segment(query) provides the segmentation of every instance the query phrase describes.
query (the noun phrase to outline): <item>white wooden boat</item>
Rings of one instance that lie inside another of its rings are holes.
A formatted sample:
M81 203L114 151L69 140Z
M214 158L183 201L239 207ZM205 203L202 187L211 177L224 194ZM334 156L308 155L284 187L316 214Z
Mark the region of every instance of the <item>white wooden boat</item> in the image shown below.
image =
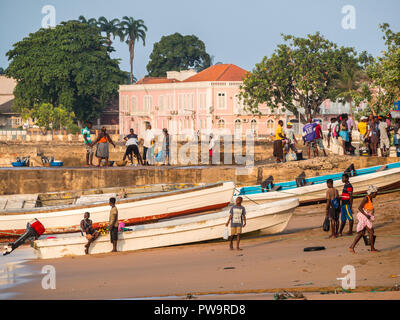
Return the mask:
M326 192L327 188L326 183L327 179L332 179L334 182L334 186L341 194L341 189L344 184L341 179L343 172L340 173L314 177L306 180L308 185L297 187L295 181L284 182L275 184L279 189L275 191L266 191L262 192L262 188L260 185L256 186L244 187L234 194L233 201L236 197L241 196L245 202L254 201L258 203L263 203L292 198L298 198L301 204L308 203L324 202L326 198ZM385 166L378 166L356 170L356 175L350 177L350 183L353 185L354 195L366 193L369 185L374 185L381 191L394 189L400 187L400 163L393 163Z
M196 187L188 188L180 190L126 198L117 200L117 205L119 212L119 220L127 225L135 224L163 219L182 215L211 210L220 209L228 205L231 201L235 185L233 182L223 182ZM110 209L108 199L98 202L79 205L80 204L49 207L42 207L36 208L8 210L5 214L0 213L0 235L6 236L10 234L20 235L25 231L27 223L36 218L46 227L46 234L53 234L79 231L84 212L89 212L95 228L101 227L103 224L108 222Z
M225 210L220 212L180 218L151 224L138 225L131 227L132 231L120 232L117 248L118 251L129 251L191 243L222 238L227 220L229 215L229 210ZM285 229L292 215L294 210L299 204L298 199L290 199L267 204L246 206L246 216L247 224L243 229L243 233L247 233L261 230L266 234L272 234L281 232ZM86 238L78 233L67 237L62 235L49 239L40 239L35 241L33 245L36 256L40 259L45 259L58 258L66 256L75 256L84 255L84 246L87 242ZM108 234L100 237L90 245L89 254L106 253L112 251L112 246Z

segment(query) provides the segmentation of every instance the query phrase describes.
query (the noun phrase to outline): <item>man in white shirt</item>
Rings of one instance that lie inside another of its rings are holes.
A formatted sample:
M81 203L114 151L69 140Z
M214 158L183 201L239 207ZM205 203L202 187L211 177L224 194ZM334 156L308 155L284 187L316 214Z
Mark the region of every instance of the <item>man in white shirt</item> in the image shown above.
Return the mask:
M148 122L146 125L146 130L144 135L143 154L143 160L145 165L149 165L148 160L148 153L150 148L152 148L154 141L155 137L151 129L151 126Z
M385 120L381 117L379 117L379 125L378 125L380 136L380 147L382 156L386 157L389 156L390 144L389 138L387 132L388 125L387 124Z
M212 161L213 149L215 146L215 142L212 132L210 135L209 150L209 155L210 163L212 166Z

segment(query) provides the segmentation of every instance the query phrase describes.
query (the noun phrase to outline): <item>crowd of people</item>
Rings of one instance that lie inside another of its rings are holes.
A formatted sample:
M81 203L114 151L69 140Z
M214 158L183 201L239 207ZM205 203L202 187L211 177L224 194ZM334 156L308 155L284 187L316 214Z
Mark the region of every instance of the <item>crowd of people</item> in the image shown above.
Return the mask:
M328 238L334 238L341 237L347 221L349 222L349 229L346 235L352 235L353 233L354 220L353 215L353 187L349 180L349 175L345 172L342 177L342 182L344 183L342 193L340 197L338 190L334 188L332 179L327 179L326 206L326 216L330 221L331 234ZM373 224L375 213L373 203L373 199L377 197L378 189L372 185L367 188L367 194L360 203L356 217L357 217L358 222L356 227L357 235L353 242L349 248L350 252L355 253L355 247L361 238L366 236L366 232L368 232L371 247L370 252L380 252L375 247L375 238Z
M399 133L400 121L399 119L392 119L390 115L384 116L377 116L371 115L368 117L362 116L358 124L357 129L360 135L360 155L378 156L378 150L380 149L380 155L387 158L390 154L390 149L391 145L395 145L397 157L400 157L400 147L399 143L400 139ZM345 154L354 154L355 149L352 145L352 132L354 128L354 122L347 114L343 114L336 118L332 118L328 128L328 147L333 139L341 139L342 146Z

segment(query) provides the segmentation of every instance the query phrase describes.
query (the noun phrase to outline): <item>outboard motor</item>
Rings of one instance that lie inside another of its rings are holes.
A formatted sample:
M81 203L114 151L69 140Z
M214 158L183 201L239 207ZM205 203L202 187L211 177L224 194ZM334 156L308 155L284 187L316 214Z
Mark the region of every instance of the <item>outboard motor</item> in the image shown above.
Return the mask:
M44 227L40 221L36 219L35 219L28 223L27 224L26 231L14 242L13 243L9 243L5 248L3 255L5 255L9 254L21 245L27 240L28 240L32 241L37 239L45 232L45 228Z

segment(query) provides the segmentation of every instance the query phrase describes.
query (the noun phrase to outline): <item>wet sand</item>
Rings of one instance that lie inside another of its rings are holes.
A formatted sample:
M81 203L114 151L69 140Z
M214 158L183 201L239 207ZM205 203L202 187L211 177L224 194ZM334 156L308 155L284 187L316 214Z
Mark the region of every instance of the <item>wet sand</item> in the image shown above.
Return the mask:
M400 282L400 192L380 196L375 200L376 214L375 227L377 238L376 246L382 252L370 253L361 239L356 249L356 254L349 253L348 249L355 236L346 236L336 239L327 239L328 233L322 231L322 224L324 217L324 204L297 208L286 230L281 234L269 236L253 235L244 239L241 243L243 251L229 251L227 242L221 241L146 250L46 260L32 260L27 265L34 275L30 277L31 281L1 292L15 292L18 299L123 299L176 296L184 299L188 293L203 299L273 299L273 294L265 294L285 290L303 292L307 299L400 299L399 292L371 293L371 289L387 290ZM357 293L343 294L320 294L320 291L341 289L341 281L336 279L345 275L340 272L345 265L353 265L356 269ZM56 270L56 290L44 290L41 285L42 277L41 270L44 265L53 265ZM326 246L326 251L304 252L303 248L311 246ZM356 198L353 209L356 209L361 200ZM222 296L210 296L206 294L225 294Z

